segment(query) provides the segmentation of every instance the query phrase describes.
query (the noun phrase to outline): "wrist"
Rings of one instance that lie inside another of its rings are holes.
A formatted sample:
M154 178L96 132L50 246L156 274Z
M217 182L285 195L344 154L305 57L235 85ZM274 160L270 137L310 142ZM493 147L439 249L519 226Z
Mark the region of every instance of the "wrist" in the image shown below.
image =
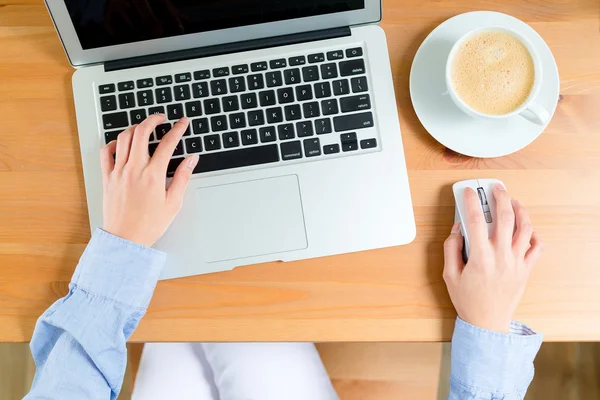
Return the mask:
M490 331L500 333L507 334L510 332L511 322L512 318L496 318L487 316L479 317L479 318L466 315L460 315L459 313L459 318L464 321L476 327Z

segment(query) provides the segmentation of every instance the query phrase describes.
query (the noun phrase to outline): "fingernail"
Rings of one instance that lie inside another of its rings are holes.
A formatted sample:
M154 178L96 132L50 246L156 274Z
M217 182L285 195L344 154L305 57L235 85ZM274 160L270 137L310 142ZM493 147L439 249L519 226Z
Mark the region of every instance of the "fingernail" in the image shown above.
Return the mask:
M506 191L506 190L502 184L496 184L496 189L500 191Z
M453 226L451 230L451 233L455 233L459 232L460 228L460 222L456 222Z
M182 117L179 121L179 122L186 123L188 122L188 118L186 117Z
M187 166L188 168L193 170L196 166L199 160L199 156L197 155L195 155L191 157L187 163Z

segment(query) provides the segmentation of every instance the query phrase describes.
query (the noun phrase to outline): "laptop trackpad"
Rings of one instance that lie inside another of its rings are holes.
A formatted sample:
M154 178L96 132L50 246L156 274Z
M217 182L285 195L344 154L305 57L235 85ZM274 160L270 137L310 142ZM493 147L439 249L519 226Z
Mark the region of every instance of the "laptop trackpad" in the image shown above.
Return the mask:
M206 262L217 262L303 249L308 248L298 180L296 175L285 176L197 189L197 200L200 218L199 225L201 251Z

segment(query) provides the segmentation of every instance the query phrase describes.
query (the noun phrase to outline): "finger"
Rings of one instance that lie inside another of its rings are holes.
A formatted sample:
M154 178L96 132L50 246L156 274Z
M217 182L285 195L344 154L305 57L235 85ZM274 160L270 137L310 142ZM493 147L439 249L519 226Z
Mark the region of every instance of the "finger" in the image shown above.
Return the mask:
M508 193L501 184L497 184L493 189L493 194L496 201L496 215L491 217L496 219L496 227L494 241L502 248L504 248L512 246L513 235L515 226L515 215L511 201L510 195Z
M464 190L464 200L466 216L465 226L469 240L470 247L474 249L488 241L488 236L486 223L479 197L475 191L469 187Z
M185 117L174 124L171 130L163 137L152 158L151 162L162 170L166 171L169 161L171 158L175 149L179 143L189 124L189 119Z
M113 140L103 147L101 151L101 167L104 183L107 180L108 176L113 170L115 165L114 156L116 152L117 145L117 141Z
M183 197L193 171L198 163L199 159L198 155L194 155L186 158L178 167L167 191L167 197L169 201L175 202L180 205Z
M149 146L149 138L158 125L163 123L166 119L165 114L153 114L148 117L137 126L134 131L130 154L130 158L139 161L147 162L149 158L148 148Z
M529 215L523 206L517 201L513 199L512 204L514 210L516 222L516 231L513 238L513 247L517 252L517 254L521 257L525 255L529 248L533 233L533 229Z
M460 230L460 223L456 223L452 228L451 233L444 243L444 270L443 274L445 282L453 281L459 277L464 267L464 263L462 255L463 243L463 237Z
M543 244L537 233L534 232L532 235L530 244L531 246L525 255L524 261L528 269L532 269L537 262L540 258L542 254L543 250Z
M131 126L117 136L117 140L116 151L115 168L121 168L127 163L129 156L133 133L135 126Z

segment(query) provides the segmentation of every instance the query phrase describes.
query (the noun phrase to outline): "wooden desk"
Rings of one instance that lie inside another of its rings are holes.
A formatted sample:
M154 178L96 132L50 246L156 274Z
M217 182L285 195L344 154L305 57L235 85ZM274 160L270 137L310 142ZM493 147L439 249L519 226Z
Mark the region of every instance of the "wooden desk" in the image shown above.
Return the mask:
M386 0L382 25L387 32L417 224L417 239L407 246L286 264L276 263L239 268L230 272L159 283L147 316L134 334L133 341L222 341L251 340L352 341L434 341L450 339L455 315L442 279L442 244L453 221L454 207L450 187L457 180L485 176L501 178L530 211L535 225L546 244L546 253L534 272L516 317L545 332L548 340L600 340L600 17L597 0L458 1ZM0 0L0 265L0 341L29 341L37 317L53 302L67 293L70 276L90 236L72 96L70 67L41 0ZM470 159L448 151L431 138L417 120L409 98L408 81L411 62L420 43L433 28L447 18L478 7L505 12L525 20L543 36L556 56L562 81L558 111L545 133L534 144L512 156L487 160Z

